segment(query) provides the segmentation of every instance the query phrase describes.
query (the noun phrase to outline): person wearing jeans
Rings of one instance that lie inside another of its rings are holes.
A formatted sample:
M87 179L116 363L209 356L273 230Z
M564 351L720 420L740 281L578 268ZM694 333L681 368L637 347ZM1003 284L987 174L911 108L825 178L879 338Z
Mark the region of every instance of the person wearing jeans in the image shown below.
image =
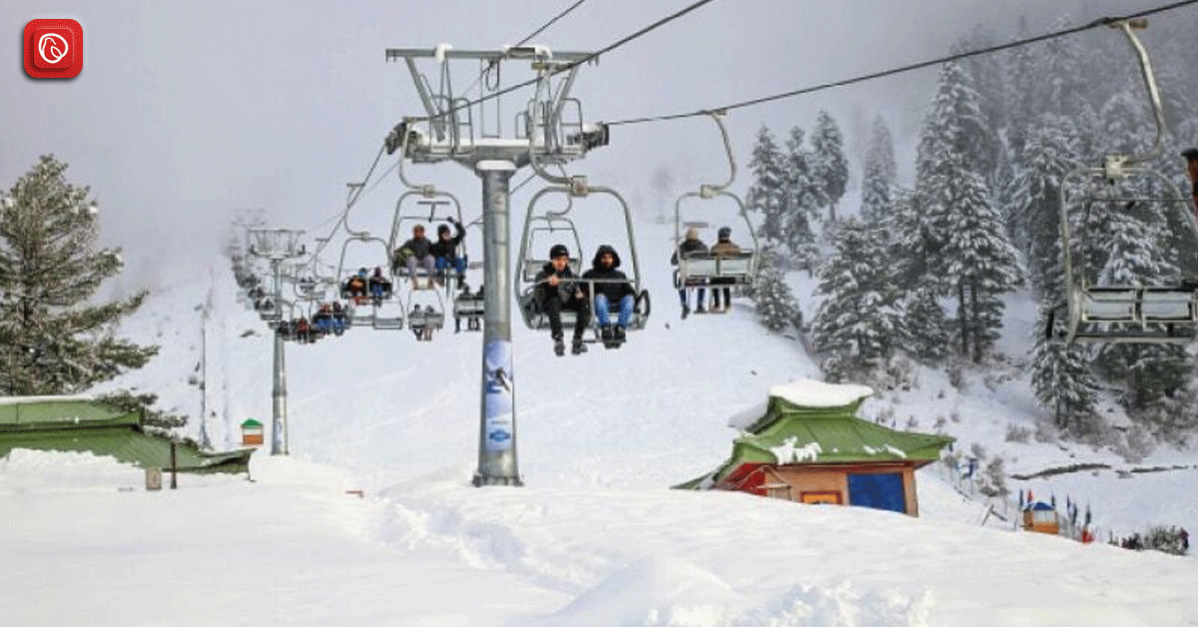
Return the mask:
M634 311L636 294L634 289L626 275L617 269L620 264L620 259L614 248L609 245L600 245L592 262L592 268L582 275L585 288L594 290L594 304L602 340L606 348L619 348L626 339L625 333ZM610 308L612 304L617 304L619 312L616 324L613 328L610 319Z

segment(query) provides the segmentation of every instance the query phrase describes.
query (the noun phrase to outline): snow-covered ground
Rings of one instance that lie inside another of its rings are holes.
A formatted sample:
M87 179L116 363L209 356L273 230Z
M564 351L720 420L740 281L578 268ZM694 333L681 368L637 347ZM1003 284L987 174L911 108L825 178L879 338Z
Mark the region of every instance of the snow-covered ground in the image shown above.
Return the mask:
M8 625L166 625L641 626L987 626L1198 625L1198 570L1191 559L1013 531L970 502L929 468L917 473L921 518L859 508L810 507L739 494L673 491L667 487L711 470L727 456L733 435L727 419L764 400L768 387L819 373L797 341L765 332L744 300L728 315L693 316L681 322L667 264L670 228L637 223L643 268L656 303L649 325L621 349L555 358L547 336L513 325L521 488L471 488L478 441L481 334L443 330L429 343L416 343L408 332L352 331L340 338L286 348L291 457L254 456L251 482L231 477L181 477L179 490L147 493L140 472L94 456L16 452L0 462L0 515L9 522L0 540L0 589ZM1086 462L1110 464L1111 469L1010 484L1092 505L1096 525L1122 535L1156 522L1198 528L1192 469L1118 477L1132 466L1110 452L1054 443L1004 441L1010 423L1031 428L1039 411L1028 390L1024 350L1033 315L1014 297L1005 349L1010 367L988 374L967 372L960 391L939 371L920 369L913 389L880 393L863 407L864 417L956 436L958 452L977 443L1015 474ZM254 314L240 305L224 259L201 270L178 270L171 288L156 292L122 328L134 341L160 343L163 352L147 367L99 388L130 387L161 394L160 406L195 416L206 407L202 428L217 448L236 447L239 422L252 417L270 425L271 338ZM1193 451L1158 450L1139 466L1186 464ZM806 310L813 281L798 274L793 278ZM197 417L187 429L198 436L202 422ZM587 241L586 260L599 241Z

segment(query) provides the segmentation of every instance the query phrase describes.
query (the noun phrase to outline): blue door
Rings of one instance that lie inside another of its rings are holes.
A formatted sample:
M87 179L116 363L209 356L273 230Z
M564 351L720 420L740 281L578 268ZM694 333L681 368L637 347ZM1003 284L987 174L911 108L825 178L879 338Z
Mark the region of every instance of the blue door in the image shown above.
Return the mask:
M880 474L848 474L849 504L905 513L905 500L901 473L882 473Z

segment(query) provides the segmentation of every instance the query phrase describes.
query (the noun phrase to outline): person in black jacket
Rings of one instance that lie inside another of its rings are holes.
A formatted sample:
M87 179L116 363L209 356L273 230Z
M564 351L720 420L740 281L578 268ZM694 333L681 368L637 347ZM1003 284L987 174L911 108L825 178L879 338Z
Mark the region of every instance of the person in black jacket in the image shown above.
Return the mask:
M690 255L707 253L709 248L699 239L697 230L692 227L687 230L684 240L678 246L671 258L671 265L678 265L680 256L684 258ZM701 279L682 286L678 289L682 311L682 318L686 319L691 311L688 302L687 293L694 285L698 285L695 313L702 314L706 312L704 305L705 290Z
M438 226L438 239L431 245L430 249L435 260L435 267L439 275L447 274L448 268L453 267L456 271L458 283L464 282L467 259L463 256L457 256L457 249L466 234L464 226L453 218L449 216L448 221L456 227L456 234L451 237L449 226L444 224Z
M577 355L586 352L586 347L582 340L583 334L590 320L590 309L588 301L569 265L569 252L565 245L558 244L551 247L550 260L535 277L536 288L535 299L541 310L545 312L549 319L555 354L562 357L564 350L561 309L575 310L577 319L573 334L572 353Z
M592 268L582 275L584 288L589 289L593 287L594 306L604 346L608 348L619 348L625 340L625 332L634 310L636 293L626 274L617 269L620 265L620 258L613 247L607 244L599 246L592 262ZM613 307L619 312L614 330L609 315Z

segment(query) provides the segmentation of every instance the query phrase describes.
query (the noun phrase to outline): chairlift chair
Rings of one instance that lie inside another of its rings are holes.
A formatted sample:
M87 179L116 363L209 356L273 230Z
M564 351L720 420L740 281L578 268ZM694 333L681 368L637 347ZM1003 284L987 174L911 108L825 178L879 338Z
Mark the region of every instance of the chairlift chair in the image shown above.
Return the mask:
M564 212L539 215L535 213L537 203L550 194L564 194L572 201L567 213L576 199L583 196L604 195L614 198L622 211L627 233L627 248L631 262L629 280L636 295L636 301L627 331L644 329L652 308L648 291L642 287L637 250L633 231L631 211L622 196L610 188L586 186L585 181L576 180L570 185L548 186L538 191L530 200L525 221L518 261L519 266L518 279L513 284L522 317L527 327L534 330L548 330L550 326L548 315L538 307L536 299L536 276L548 260L532 257L530 246L535 229L568 231L580 258L570 260L571 270L581 277L583 250L577 229ZM560 314L563 329L572 328L579 324L576 312L563 309ZM593 295L596 281L578 278L575 283L588 283L586 293ZM600 334L596 322L588 320L581 323L594 328L596 338ZM619 304L612 303L613 310Z
M398 279L427 278L421 268L417 269L418 277L410 277L407 267L400 264L394 256L398 249L409 237L404 230L405 222L413 226L420 224L425 226L427 238L432 242L436 242L436 224L447 222L447 218L452 217L465 228L460 203L453 194L427 186L406 191L397 201L390 234L387 244L389 252L389 262L393 275ZM447 272L443 278L447 291L452 291L452 273ZM457 247L464 257L469 258L465 238ZM426 207L421 211L408 209L407 204ZM420 197L413 203L405 202L414 197Z
M1151 167L1150 162L1161 152L1164 123L1159 93L1146 51L1132 30L1146 27L1145 20L1123 20L1110 25L1124 32L1136 53L1155 117L1157 132L1155 146L1145 155L1108 155L1102 167L1079 168L1067 174L1061 181L1060 222L1065 290L1062 321L1057 310L1050 312L1046 333L1049 338L1073 342L1164 344L1189 343L1198 335L1198 285L1172 277L1151 277L1145 283L1103 284L1090 254L1099 247L1087 240L1103 216L1133 212L1150 217L1180 214L1180 221L1198 239L1198 226L1186 200L1169 179Z
M342 295L347 301L347 316L350 326L365 326L380 330L401 330L404 325L404 305L395 284L397 279L391 269L389 249L386 241L363 232L357 232L346 239L342 246L337 275L348 282L346 259L349 248L355 242L361 242L380 249L383 262L372 267L380 269L391 284L391 291L380 299L375 299L368 288L364 299L354 299L344 289L345 282L342 285ZM368 264L365 268L370 272L373 268Z
M409 329L415 334L418 340L427 341L432 339L433 332L443 328L445 319L445 310L443 298L438 290L415 290L409 299L407 316Z
M745 231L752 240L753 246L734 255L714 255L710 253L694 253L678 257L678 267L674 274L675 287L702 286L716 282L722 286L743 285L751 284L757 272L757 251L759 247L756 234L741 197L725 189L735 181L736 165L727 131L722 120L722 113L708 112L720 130L730 168L729 179L721 185L701 184L699 192L686 192L675 201L675 251L679 250L682 240L682 205L685 200L694 198L709 200L723 197L732 199L736 204L738 211L746 226Z
M461 320L467 320L467 330L481 330L481 323L485 314L485 300L481 290L477 293L469 293L464 291L456 296L453 303L453 310L455 319L460 324Z

